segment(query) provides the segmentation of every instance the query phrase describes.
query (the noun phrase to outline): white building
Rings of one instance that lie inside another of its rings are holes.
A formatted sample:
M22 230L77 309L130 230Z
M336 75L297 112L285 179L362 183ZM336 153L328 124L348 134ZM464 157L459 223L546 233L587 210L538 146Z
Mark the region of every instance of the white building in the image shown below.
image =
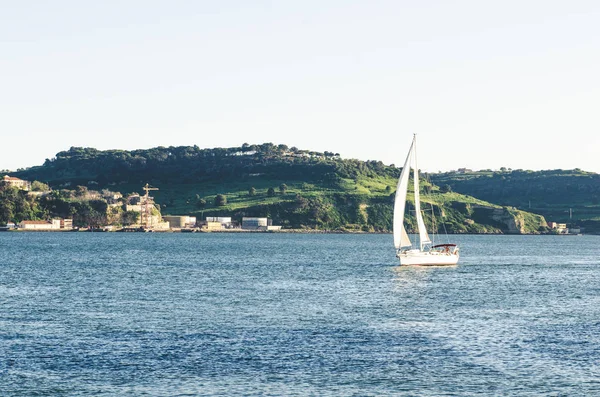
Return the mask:
M206 217L206 221L209 222L217 222L221 223L224 227L228 227L232 224L232 220L231 217Z
M50 221L23 221L18 224L19 229L30 230L61 230L61 219L54 219Z
M27 221L23 221L18 224L18 229L31 230L73 230L73 219L53 219L51 220L33 221L29 220Z
M282 226L273 226L271 220L267 218L253 217L242 217L242 230L256 230L265 231L280 230Z
M4 231L11 230L16 228L16 226L13 222L9 222L5 224L7 225L1 226L0 227L0 231Z
M257 230L262 227L266 228L268 225L268 218L250 217L243 217L242 220L242 229L247 230Z
M192 228L196 226L196 217L188 216L163 216L163 220L169 223L171 228Z

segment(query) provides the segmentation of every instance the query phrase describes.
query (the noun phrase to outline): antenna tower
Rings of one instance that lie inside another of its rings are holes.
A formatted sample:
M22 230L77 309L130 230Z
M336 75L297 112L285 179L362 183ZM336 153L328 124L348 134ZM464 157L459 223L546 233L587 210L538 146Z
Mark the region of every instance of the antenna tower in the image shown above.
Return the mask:
M149 206L149 190L160 190L154 187L150 187L148 183L142 188L146 192L144 196L144 202L141 206L140 217L140 224L148 229L150 226L150 222L151 212Z

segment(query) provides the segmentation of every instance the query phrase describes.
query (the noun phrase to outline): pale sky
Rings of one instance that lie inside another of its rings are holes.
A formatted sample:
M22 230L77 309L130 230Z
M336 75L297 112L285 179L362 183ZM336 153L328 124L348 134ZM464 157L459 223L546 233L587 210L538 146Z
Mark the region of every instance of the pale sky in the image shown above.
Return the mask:
M299 0L295 1L154 1L150 0L88 1L0 1L0 170L38 165L71 146L120 149L197 145L202 148L229 147L270 142L311 150L339 152L342 157L402 164L414 133L418 134L420 168L426 171L445 171L460 168L583 169L600 173L600 1L512 1Z

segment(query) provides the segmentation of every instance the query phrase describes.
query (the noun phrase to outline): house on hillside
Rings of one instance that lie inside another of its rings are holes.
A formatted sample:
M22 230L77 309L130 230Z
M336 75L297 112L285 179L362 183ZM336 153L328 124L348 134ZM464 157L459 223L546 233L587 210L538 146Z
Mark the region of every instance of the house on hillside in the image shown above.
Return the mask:
M247 152L241 151L239 151L232 154L231 155L236 156L252 156L256 154L258 152L256 151L245 151ZM229 155L231 154L227 154L227 156L231 156Z
M33 191L29 190L27 193L28 196L35 197L37 198L46 196L51 193L51 190L45 191Z
M11 177L7 175L5 175L1 181L4 185L8 186L17 187L17 188L22 190L29 191L31 188L31 182L14 177Z

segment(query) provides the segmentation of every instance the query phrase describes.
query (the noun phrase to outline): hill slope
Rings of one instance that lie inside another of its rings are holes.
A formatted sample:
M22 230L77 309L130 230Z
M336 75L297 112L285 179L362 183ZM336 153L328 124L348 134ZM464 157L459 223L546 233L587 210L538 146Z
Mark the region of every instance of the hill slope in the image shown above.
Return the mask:
M429 175L432 181L441 186L450 186L451 190L476 197L502 205L510 206L543 215L547 220L581 225L585 227L587 232L600 233L600 174L578 170L554 170L542 171L504 170L495 172L485 171L460 173L452 172Z
M13 174L23 179L43 181L54 188L72 189L79 185L97 190L108 189L125 193L139 191L146 182L161 189L153 194L163 214L225 215L240 218L244 216L267 216L285 227L377 231L389 231L391 227L393 195L400 169L375 161L346 160L331 152L317 153L267 143L260 145L248 145L232 148L200 149L196 147L161 147L145 150L123 151L119 150L101 151L90 148L74 148L58 153L54 159L47 160L43 166L35 167ZM457 193L442 193L438 187L423 180L427 194L423 198L426 220L430 227L457 233L532 233L544 231L545 220L541 217L511 208L505 208ZM431 222L431 211L442 216L443 222L436 225Z

